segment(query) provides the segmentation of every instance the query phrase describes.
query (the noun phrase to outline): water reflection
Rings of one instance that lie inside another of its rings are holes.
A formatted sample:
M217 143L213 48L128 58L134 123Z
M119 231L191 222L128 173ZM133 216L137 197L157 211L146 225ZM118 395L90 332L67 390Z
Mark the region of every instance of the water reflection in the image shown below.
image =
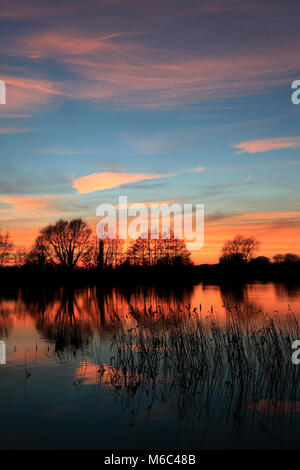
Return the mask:
M297 302L299 299L299 284L287 283L275 283L274 285L274 289L276 294L276 297L279 301L284 300L282 301L288 300L289 303Z
M229 310L237 312L241 317L256 317L263 312L271 315L279 312L283 314L291 310L295 313L300 312L300 290L299 285L283 284L262 284L224 283L220 285L209 285L201 284L190 289L177 287L171 288L152 286L139 286L123 288L112 288L96 286L79 289L64 287L55 290L47 289L20 290L11 298L0 296L0 338L8 338L13 328L17 324L19 319L29 315L34 321L36 329L45 339L54 344L57 352L66 349L80 349L89 343L94 333L104 335L110 334L113 328L119 328L119 321L132 325L135 319L131 313L137 309L146 315L151 310L161 315L172 316L176 311L184 317L187 306L196 307L204 314L216 314L219 320L225 319Z
M200 284L190 288L165 288L154 286L140 286L114 288L95 286L81 288L63 287L59 289L23 289L0 295L0 339L7 341L8 369L0 368L0 400L9 411L14 433L18 425L19 416L26 413L22 398L18 397L18 408L12 399L14 388L10 389L7 384L23 383L27 402L34 396L34 412L37 420L44 416L43 426L48 432L49 446L59 445L57 427L65 426L65 410L69 409L76 391L76 408L71 412L77 424L84 421L92 403L93 414L102 417L105 409L115 426L111 432L123 442L129 426L140 430L133 436L143 449L142 429L154 429L150 439L152 447L167 446L167 438L177 435L168 447L199 447L199 438L204 448L218 448L243 445L251 446L249 439L251 433L285 439L291 430L300 429L299 402L299 372L290 362L290 343L299 337L300 287L295 285L265 283L237 284L224 283L220 285ZM44 415L45 389L47 389L47 401L58 409L55 421ZM95 430L92 419L84 433L93 442ZM253 445L262 447L273 445L257 436ZM71 428L68 435L79 445L79 437ZM3 446L8 445L9 439L0 433ZM104 441L109 427L108 423L101 436ZM222 443L215 441L216 432L222 439ZM282 333L274 332L274 323ZM132 443L128 441L125 446L132 449ZM187 443L187 435L194 437ZM237 439L238 444L232 444L232 439ZM250 320L251 330L246 327Z
M13 327L13 323L9 313L9 310L4 307L1 301L0 304L0 338L4 339L8 337Z

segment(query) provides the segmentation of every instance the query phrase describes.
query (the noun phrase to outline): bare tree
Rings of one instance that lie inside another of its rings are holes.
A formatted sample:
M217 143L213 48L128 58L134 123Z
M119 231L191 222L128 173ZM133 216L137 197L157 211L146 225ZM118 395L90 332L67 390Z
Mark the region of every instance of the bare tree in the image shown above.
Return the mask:
M170 236L171 237L163 240L163 248L162 261L169 265L178 264L191 264L190 253L187 249L184 240L175 238L174 234L175 233L171 232Z
M13 247L13 244L11 240L8 232L5 233L7 234L3 234L2 235L0 231L0 266L1 268L7 263L10 258Z
M254 254L260 245L260 242L254 237L244 237L241 235L237 235L234 239L226 242L223 247L221 253L220 262L232 262L236 261L247 262L252 261Z
M50 225L41 230L41 235L42 239L40 240L51 260L63 266L65 269L72 270L87 256L90 248L90 243L91 229L87 226L86 222L79 218L70 221L62 220L57 221L54 225Z
M33 246L31 250L27 255L26 260L26 264L33 265L37 265L41 268L44 269L44 268L46 264L51 262L51 257L49 251L49 246L46 240L44 235L39 235L36 239Z
M102 240L96 237L91 241L90 250L86 261L86 265L90 267L95 268L100 271L105 269L110 266L115 267L121 264L125 259L125 253L124 249L125 245L125 241L119 238L113 239L107 238Z
M159 244L157 239L155 244L151 238L151 234L148 234L148 237L144 236L140 236L134 241L132 243L127 252L128 258L131 264L138 265L151 265L155 264L159 251Z
M147 236L142 236L135 240L128 250L128 258L131 264L140 265L145 265L149 266L158 264L159 263L163 263L168 265L177 264L190 264L190 254L187 250L184 240L175 238L174 234L172 231L169 238L164 238L161 233L158 238L151 237L150 231Z
M19 267L24 266L26 263L28 254L25 250L19 249L17 251L13 253L13 257L15 265Z

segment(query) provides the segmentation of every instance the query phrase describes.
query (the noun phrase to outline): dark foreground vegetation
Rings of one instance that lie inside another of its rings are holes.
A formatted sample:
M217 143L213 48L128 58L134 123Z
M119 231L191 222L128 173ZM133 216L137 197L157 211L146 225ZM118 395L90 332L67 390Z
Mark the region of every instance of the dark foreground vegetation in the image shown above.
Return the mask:
M135 415L142 412L149 415L153 406L158 402L168 402L177 413L180 421L192 415L194 423L201 420L212 421L223 427L227 427L235 437L244 437L251 429L268 433L276 438L299 416L300 410L299 392L299 368L294 365L291 359L293 341L300 336L300 327L297 317L291 313L285 317L271 318L265 315L253 322L247 317L242 319L238 311L227 306L227 319L221 324L213 314L209 316L197 308L193 309L189 305L183 313L174 311L167 315L152 310L144 311L132 308L130 313L137 325L132 329L121 324L112 337L110 357L104 356L99 350L97 359L98 377L98 385L109 379L118 399Z
M285 263L275 264L271 263L258 267L250 262L249 264L236 266L217 264L213 265L165 266L161 265L151 266L133 266L123 265L100 272L96 270L79 268L71 272L51 266L43 270L36 267L22 266L23 267L9 266L0 268L0 281L2 287L13 284L17 286L59 285L68 284L76 286L96 284L102 285L131 286L138 284L179 285L193 285L199 282L220 283L238 283L250 281L287 281L300 282L300 263Z

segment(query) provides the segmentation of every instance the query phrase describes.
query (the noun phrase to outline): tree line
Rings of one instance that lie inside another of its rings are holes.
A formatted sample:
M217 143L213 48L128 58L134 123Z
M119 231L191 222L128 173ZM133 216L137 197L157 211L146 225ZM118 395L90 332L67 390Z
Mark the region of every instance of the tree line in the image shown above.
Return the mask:
M262 265L271 264L296 263L300 262L300 256L294 253L276 254L271 258L264 256L260 256L256 257L255 255L260 246L260 242L254 237L245 237L241 235L237 235L234 239L226 242L223 246L219 260L220 264L258 264Z
M172 232L167 240L161 234L156 238L152 237L150 232L129 243L125 240L118 238L114 239L108 238L102 240L92 234L92 230L82 218L69 220L60 220L41 229L30 251L20 250L13 252L13 245L7 232L4 236L0 231L0 266L11 264L18 266L37 266L43 270L48 266L58 266L66 270L72 271L78 266L88 269L104 270L108 268L115 268L121 265L145 266L164 265L187 265L191 264L190 254L187 249L184 241L176 238Z
M13 264L19 267L26 266L34 266L44 269L48 266L55 266L71 271L80 266L87 269L104 270L108 268L115 268L122 265L135 266L149 266L164 265L169 266L192 265L190 254L183 239L176 239L172 232L169 239L164 239L161 233L157 238L151 237L151 233L146 234L131 242L119 238L113 239L107 238L102 240L92 234L92 230L82 218L69 220L60 220L41 229L30 250L19 250L13 251L13 244L8 232L4 234L0 231L0 267ZM239 234L234 239L227 241L222 248L219 263L223 265L256 264L269 264L296 263L300 262L300 257L295 253L277 254L270 258L263 256L254 256L260 246L260 242L254 237L245 237Z

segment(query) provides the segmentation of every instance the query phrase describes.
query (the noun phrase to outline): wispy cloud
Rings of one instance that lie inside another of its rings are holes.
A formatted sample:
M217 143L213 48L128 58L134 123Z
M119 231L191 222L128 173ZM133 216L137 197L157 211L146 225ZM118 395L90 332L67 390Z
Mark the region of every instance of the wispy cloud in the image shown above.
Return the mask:
M90 208L89 204L76 194L45 194L43 195L22 195L18 196L14 195L10 196L6 195L0 195L0 207L1 205L0 215L1 219L5 218L7 220L16 220L27 219L28 221L33 220L42 220L61 216L80 215L84 212L86 214Z
M259 153L288 148L300 148L300 137L281 137L279 138L275 138L256 140L246 141L235 145L234 148L238 149L237 154L248 153L252 154Z
M40 151L40 154L49 155L93 155L101 153L103 151L100 149L75 149L59 147L54 147L52 148L44 149Z
M165 200L163 201L154 201L148 202L150 201L142 202L143 201L137 202L128 202L127 205L121 204L122 205L118 204L115 205L116 209L121 210L127 209L129 207L133 205L142 205L147 208L151 208L152 205L159 204L159 205L166 204L170 205L175 204L180 204L181 202L182 201L174 200Z
M184 170L187 172L198 173L205 171L205 167L201 166L196 166L196 167L189 169Z
M43 2L43 3L32 0L26 0L26 3L22 0L14 0L13 2L10 0L1 0L1 19L16 21L17 20L31 20L34 18L43 18L41 17L49 18L49 16L56 16L69 14L72 12L77 11L83 7L80 3L76 4L73 3L68 5L63 3L62 1L60 5L55 2Z
M278 223L279 225L284 223L284 221L292 225L296 222L299 226L300 220L300 211L264 211L260 212L225 212L227 213L220 212L213 214L209 215L207 218L210 224L215 223L218 225L223 225L239 226L250 225L255 223L276 224Z
M112 32L101 35L90 35L78 30L63 32L51 30L23 37L20 41L7 46L13 55L22 57L26 56L34 60L52 58L70 74L68 80L58 83L43 79L32 80L7 78L7 83L12 89L11 101L21 106L33 103L45 104L59 95L66 98L87 100L98 103L128 108L168 108L176 106L251 95L287 83L286 73L298 69L298 57L296 51L283 48L267 54L252 53L227 53L208 55L200 55L196 52L187 53L167 48L149 47L128 39L129 34ZM149 153L156 151L161 144L156 142L145 143Z
M289 56L288 64L286 51L266 57L258 55L215 57L191 57L175 56L170 50L165 52L138 47L133 50L120 45L122 52L103 57L89 58L79 56L65 58L64 62L67 67L79 76L84 74L84 78L89 80L89 86L85 87L79 82L75 80L67 91L70 96L89 100L113 103L125 107L146 108L166 108L181 105L234 97L248 96L269 88L280 86L288 81L284 75L288 71L296 68L296 57Z
M47 209L52 207L53 203L57 198L57 196L40 196L36 197L36 196L31 197L27 196L0 196L0 202L14 207L17 210L21 212L26 211L34 211L38 210L38 211Z
M103 172L99 172L101 173L96 173L77 178L72 181L72 186L76 189L78 193L83 194L91 193L97 191L101 191L121 186L127 184L143 181L169 177L175 174L163 174L155 173L157 174L135 173L125 173Z
M258 5L248 0L229 0L225 2L222 0L202 0L201 4L194 7L188 8L184 8L179 12L184 15L193 15L211 13L222 13L228 11L246 11L256 7L257 9Z
M32 130L34 129L24 128L17 128L11 127L9 128L0 128L0 133L1 135L10 134L25 133L34 131Z
M55 98L64 94L62 90L60 90L60 85L44 78L31 78L2 75L1 78L7 84L7 99L6 110L11 110L33 108L38 108L45 104L50 102Z
M22 42L22 46L24 49L24 54L30 57L35 58L49 56L54 56L56 59L62 56L85 55L101 51L108 51L115 50L119 51L119 47L109 40L121 36L117 33L97 37L79 36L74 33L63 33L50 31L48 32L43 32L29 37Z

